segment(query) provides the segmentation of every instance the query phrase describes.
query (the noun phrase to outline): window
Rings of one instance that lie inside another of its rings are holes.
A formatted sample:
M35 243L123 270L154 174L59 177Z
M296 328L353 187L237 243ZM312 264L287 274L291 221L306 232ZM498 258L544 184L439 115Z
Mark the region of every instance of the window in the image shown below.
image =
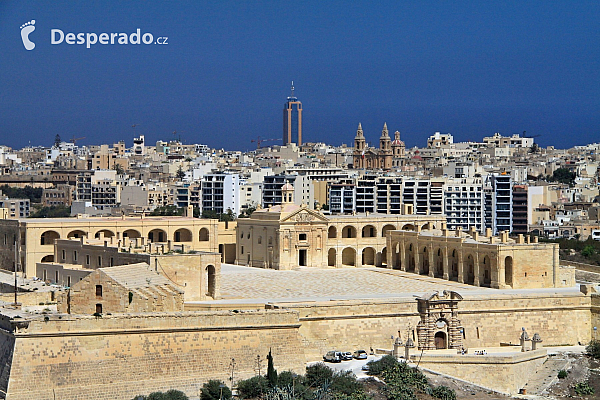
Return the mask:
M78 255L77 251L74 251L73 254L73 261L76 262L78 261Z
M55 283L58 283L59 279L59 271L57 271L59 270L55 271Z
M299 240L303 241L307 240L307 235L306 233L302 233L300 234L299 235Z
M114 259L112 256L110 259L110 266L114 266Z
M102 265L102 257L100 256L98 256L98 267L101 267Z
M244 254L244 246L241 246L241 254Z
M100 304L96 304L96 313L98 314L102 314L102 304L98 303Z
M96 296L98 297L102 297L103 293L103 290L102 285L96 285Z
M90 263L90 255L86 255L86 265L89 265Z
M71 287L71 276L68 276L67 279L67 287Z
M66 251L64 250L62 250L62 260L65 261L66 259Z
M43 281L47 281L47 269L44 269L43 272Z

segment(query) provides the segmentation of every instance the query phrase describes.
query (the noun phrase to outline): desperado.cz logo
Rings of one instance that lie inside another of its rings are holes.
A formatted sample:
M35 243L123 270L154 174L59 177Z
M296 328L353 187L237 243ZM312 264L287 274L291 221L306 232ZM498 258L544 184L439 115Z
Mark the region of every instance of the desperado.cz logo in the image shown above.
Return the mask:
M97 44L104 45L138 45L142 44L149 45L153 44L164 45L168 45L168 37L161 36L154 39L154 35L150 33L141 33L141 29L138 28L135 32L129 34L125 33L101 33L97 34L92 32L84 33L65 33L59 29L51 29L51 45L58 45L64 43L68 45L81 45L85 44L88 49L93 45Z
M128 33L122 32L102 33L86 32L74 33L70 32L66 33L59 29L51 29L51 45L58 45L62 44L73 45L85 45L88 49L97 44L104 45L153 45L168 45L168 36L162 36L155 38L153 34L148 32L143 34L139 28L134 32ZM35 43L31 40L29 36L35 29L35 20L32 20L20 26L22 42L27 51L35 49Z

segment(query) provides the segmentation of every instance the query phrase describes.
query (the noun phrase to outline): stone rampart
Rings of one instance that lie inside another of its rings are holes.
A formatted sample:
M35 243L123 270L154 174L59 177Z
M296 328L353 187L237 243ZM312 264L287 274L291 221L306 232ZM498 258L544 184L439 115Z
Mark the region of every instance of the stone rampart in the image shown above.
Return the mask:
M547 360L547 352L544 348L532 351L482 355L475 355L471 354L463 355L436 354L414 355L410 358L415 362L419 361L419 366L437 372L459 378L502 393L515 394L521 389L536 372L539 366Z
M296 312L270 310L249 312L190 312L163 314L121 314L98 318L85 316L53 315L45 319L18 320L20 327L15 326L15 321L0 320L0 351L4 356L1 365L11 364L9 384L1 388L11 400L37 399L41 400L94 398L98 400L131 399L136 395L175 388L183 391L189 396L197 396L203 383L210 379L220 379L226 382L231 375L230 363L235 359L234 380L244 379L254 375L257 354L264 359L271 348L277 369L303 372L305 361L298 334L299 323ZM4 383L6 371L0 368L0 384Z
M591 297L576 292L564 293L536 293L528 294L491 294L476 296L467 296L458 304L459 318L464 329L464 347L495 347L503 343L518 343L521 328L525 327L531 334L538 332L544 340L543 345L556 345L586 343L591 339ZM399 330L402 340L406 340L409 333L416 342L416 328L419 318L416 301L412 298L379 300L360 300L319 303L276 304L275 307L284 307L298 311L301 324L300 333L308 362L319 360L325 352L334 349L345 351L360 349L392 348L392 336L397 337Z

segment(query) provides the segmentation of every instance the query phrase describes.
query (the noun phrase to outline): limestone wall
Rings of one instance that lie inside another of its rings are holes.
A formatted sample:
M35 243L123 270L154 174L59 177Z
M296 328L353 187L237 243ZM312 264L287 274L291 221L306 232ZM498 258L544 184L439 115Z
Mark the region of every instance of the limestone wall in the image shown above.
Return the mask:
M521 294L507 295L466 296L458 305L460 319L465 332L464 347L498 346L502 342L518 343L521 327L525 327L530 334L539 333L544 341L541 345L553 345L585 343L591 339L591 328L590 297L573 292L569 294L539 293L528 295ZM289 303L275 305L299 311L301 326L300 333L308 362L319 360L325 352L334 349L345 351L360 349L392 348L392 335L397 336L399 330L402 340L406 340L408 331L416 342L414 331L419 320L416 301L412 298L399 299L340 301L341 302L296 304Z
M517 352L510 354L480 356L476 355L424 355L420 360L419 366L471 382L481 386L505 393L516 394L528 381L535 373L537 369L547 358L547 353L545 349L521 353ZM416 355L411 357L416 361L420 357Z
M136 395L173 388L184 391L188 396L197 396L203 383L210 379L220 379L227 382L231 372L230 363L235 358L234 380L244 379L254 375L257 354L263 359L272 348L276 369L303 372L305 361L298 335L297 312L271 310L239 313L223 312L161 314L126 314L107 316L99 319L81 316L55 315L45 322L41 319L21 322L22 328L10 332L3 330L0 336L0 354L11 348L11 341L15 341L8 391L10 400L64 400L88 398L99 400L131 399ZM5 353L0 366L5 366L10 359ZM0 367L0 386L4 374Z

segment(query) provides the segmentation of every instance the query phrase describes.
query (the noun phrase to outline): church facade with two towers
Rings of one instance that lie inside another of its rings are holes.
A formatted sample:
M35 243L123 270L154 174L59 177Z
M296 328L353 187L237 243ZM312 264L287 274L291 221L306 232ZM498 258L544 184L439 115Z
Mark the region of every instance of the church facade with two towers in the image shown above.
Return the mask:
M380 139L380 145L378 149L373 147L368 146L362 128L361 123L359 123L356 135L354 140L353 165L355 169L379 169L388 170L402 165L402 161L405 155L405 146L404 142L400 140L400 132L396 130L395 135L393 142L389 134L387 124L385 122Z

